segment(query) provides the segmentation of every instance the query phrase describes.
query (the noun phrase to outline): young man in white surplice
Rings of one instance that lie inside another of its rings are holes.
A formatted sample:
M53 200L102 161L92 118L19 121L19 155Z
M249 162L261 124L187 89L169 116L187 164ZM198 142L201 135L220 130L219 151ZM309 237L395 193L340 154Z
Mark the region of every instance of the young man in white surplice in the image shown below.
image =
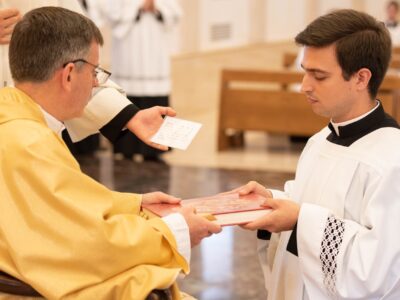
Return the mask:
M305 71L302 88L313 111L330 119L329 125L310 138L303 151L297 167L295 179L286 183L284 191L270 190L255 182L251 182L237 189L241 194L256 192L269 198L265 204L273 209L271 213L243 227L250 230L258 230L259 252L268 291L268 299L400 299L400 240L397 235L400 224L400 131L397 122L384 112L382 104L375 96L387 70L391 55L391 41L389 33L383 24L367 14L351 10L338 10L318 18L295 37L296 43L305 47L301 66Z

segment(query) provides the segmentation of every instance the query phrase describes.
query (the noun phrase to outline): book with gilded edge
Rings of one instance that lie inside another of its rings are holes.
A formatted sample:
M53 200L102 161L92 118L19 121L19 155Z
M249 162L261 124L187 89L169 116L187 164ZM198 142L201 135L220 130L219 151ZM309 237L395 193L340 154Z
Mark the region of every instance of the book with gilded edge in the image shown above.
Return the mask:
M201 215L210 220L222 226L228 226L248 223L266 214L272 210L261 206L265 199L264 197L254 194L250 194L240 197L238 193L229 193L231 194L226 194L203 197L183 200L178 204L145 204L141 206L158 216L163 217L174 212L181 207L190 206L194 207L197 214Z

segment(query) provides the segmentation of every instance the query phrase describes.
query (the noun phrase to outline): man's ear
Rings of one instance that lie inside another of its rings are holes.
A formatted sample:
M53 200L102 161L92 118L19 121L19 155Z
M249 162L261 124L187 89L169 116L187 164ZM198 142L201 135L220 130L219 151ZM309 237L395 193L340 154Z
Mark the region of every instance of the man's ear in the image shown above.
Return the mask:
M69 91L72 89L72 71L74 70L75 66L73 63L68 63L62 70L61 78L62 86L65 89Z
M356 75L355 79L357 90L361 91L362 90L368 89L368 85L370 80L372 76L372 74L370 70L366 68L361 68L360 70L356 72L355 77Z

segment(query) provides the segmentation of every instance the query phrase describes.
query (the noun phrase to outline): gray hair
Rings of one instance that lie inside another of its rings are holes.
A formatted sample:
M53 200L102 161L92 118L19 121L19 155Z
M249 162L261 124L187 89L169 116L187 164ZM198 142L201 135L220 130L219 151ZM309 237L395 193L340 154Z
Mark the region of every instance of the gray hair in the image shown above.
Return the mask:
M10 41L9 52L10 69L14 81L19 82L29 81L34 82L42 82L51 78L56 70L62 67L66 63L76 59L87 57L92 41L102 46L103 42L103 38L99 30L93 22L85 16L63 8L55 7L42 7L28 12L15 27Z

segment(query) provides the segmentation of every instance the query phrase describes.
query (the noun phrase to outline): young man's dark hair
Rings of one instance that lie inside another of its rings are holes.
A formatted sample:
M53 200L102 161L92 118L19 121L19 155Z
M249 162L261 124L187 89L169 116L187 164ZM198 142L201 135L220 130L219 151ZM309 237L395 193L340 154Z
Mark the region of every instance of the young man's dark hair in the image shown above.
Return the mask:
M362 68L366 68L371 71L372 76L369 82L368 89L371 98L375 98L387 70L391 56L391 39L388 31L383 23L378 21L370 15L350 9L334 11L317 19L311 23L301 32L295 38L296 43L304 46L320 48L335 44L337 60L343 72L344 79L349 80L352 75Z

